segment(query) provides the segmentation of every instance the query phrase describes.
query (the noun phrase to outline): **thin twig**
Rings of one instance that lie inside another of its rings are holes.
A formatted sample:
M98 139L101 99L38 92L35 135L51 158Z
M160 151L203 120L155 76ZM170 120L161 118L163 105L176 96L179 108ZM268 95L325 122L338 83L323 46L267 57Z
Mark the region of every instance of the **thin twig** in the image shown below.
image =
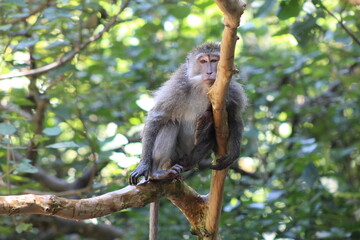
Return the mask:
M345 25L342 18L340 19L337 18L330 10L326 8L322 2L320 2L320 6L331 16L335 19L347 34L352 38L354 42L358 44L360 47L360 41Z
M25 111L19 108L15 105L9 103L5 105L0 104L0 110L3 111L11 112L16 113L25 118L29 121L31 121L33 120L33 116L32 114Z

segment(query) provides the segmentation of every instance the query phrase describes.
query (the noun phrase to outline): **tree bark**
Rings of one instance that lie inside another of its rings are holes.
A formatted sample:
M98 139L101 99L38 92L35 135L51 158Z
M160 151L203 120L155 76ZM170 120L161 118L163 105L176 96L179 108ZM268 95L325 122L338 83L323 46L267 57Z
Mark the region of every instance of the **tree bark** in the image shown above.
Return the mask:
M37 195L33 194L17 195L0 196L0 215L11 215L38 214L56 216L68 219L81 220L100 217L128 208L137 207L142 207L163 197L167 197L170 201L180 209L192 225L193 229L198 229L204 226L203 218L206 201L206 197L199 194L194 190L182 181L176 180L171 181L154 181L144 182L135 186L128 186L119 190L111 192L98 196L86 199L81 199L77 200L58 197L54 195Z
M217 159L225 155L227 151L228 128L227 123L226 100L226 96L231 78L234 72L234 54L237 38L237 29L240 24L240 18L245 9L246 5L243 1L239 0L226 0L228 1L214 0L224 14L224 31L221 43L221 47L220 60L218 65L216 81L209 91L208 95L213 107L213 113L217 144ZM209 233L210 234L203 239L215 240L220 239L218 233L220 215L221 215L222 200L224 188L224 184L228 169L226 169L219 171L212 171L212 176L210 189L208 211L206 215L206 228Z

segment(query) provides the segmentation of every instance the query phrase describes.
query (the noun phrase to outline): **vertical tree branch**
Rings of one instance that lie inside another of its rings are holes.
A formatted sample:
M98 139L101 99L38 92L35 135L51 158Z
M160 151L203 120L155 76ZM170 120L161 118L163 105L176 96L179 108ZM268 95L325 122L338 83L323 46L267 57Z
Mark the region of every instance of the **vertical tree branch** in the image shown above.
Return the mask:
M224 21L225 27L221 44L220 60L218 66L216 81L209 91L208 95L213 107L214 122L216 133L216 139L218 148L217 159L225 155L227 151L228 128L227 123L226 100L226 96L234 68L234 53L237 39L237 29L240 24L240 18L244 11L246 4L240 0L226 0L228 1L215 0L216 3L221 10L225 14ZM228 169L226 169L219 171L212 171L212 177L210 189L208 211L206 217L206 228L210 235L204 239L219 239L218 233L219 221L221 213L223 191L225 179Z

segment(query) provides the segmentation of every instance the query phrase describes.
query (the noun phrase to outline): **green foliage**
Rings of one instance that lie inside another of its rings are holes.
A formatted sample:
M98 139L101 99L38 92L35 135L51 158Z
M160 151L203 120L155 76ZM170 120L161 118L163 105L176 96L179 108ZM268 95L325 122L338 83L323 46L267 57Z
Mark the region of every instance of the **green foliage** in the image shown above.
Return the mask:
M236 166L230 170L225 188L224 205L220 232L224 239L358 239L360 235L360 180L359 176L360 152L360 47L354 39L359 40L360 8L349 1L311 0L258 0L247 2L248 6L242 18L235 62L241 73L237 80L244 84L250 104L244 116L245 128L242 156L238 163L243 172ZM40 167L49 175L69 182L76 181L96 159L99 171L94 180L94 190L80 194L84 198L121 188L127 185L127 177L140 157L139 138L146 111L151 105L150 92L159 87L185 59L186 53L196 45L205 41L220 41L223 29L222 14L212 0L186 1L133 0L109 31L98 40L91 43L71 60L44 74L0 80L0 194L9 194L21 194L29 190L43 192L56 191L34 177ZM53 1L38 12L46 1L2 0L0 4L0 75L42 67L62 59L103 28L119 8L120 2L107 0L97 1L81 1L75 0ZM146 239L148 208L128 210L92 221L94 225L105 223L123 231L120 239ZM30 239L56 228L25 217L10 218L1 216L0 239ZM189 232L189 225L184 216L167 200L162 200L159 239L195 239ZM210 170L200 170L186 175L187 183L203 195L209 190ZM73 232L67 232L60 228L52 233L53 239L68 239Z

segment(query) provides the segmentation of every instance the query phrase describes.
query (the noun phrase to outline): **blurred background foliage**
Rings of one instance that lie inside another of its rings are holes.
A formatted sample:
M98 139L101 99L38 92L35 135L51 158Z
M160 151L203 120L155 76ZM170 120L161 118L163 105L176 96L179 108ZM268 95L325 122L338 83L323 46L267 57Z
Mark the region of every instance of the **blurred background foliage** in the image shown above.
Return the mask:
M223 29L221 13L212 0L181 1L165 0L132 0L108 30L95 42L91 37L101 32L126 1L108 0L0 0L0 75L34 69L37 74L0 80L0 191L1 195L31 193L55 193L66 197L83 198L98 195L127 186L128 175L138 162L141 149L139 134L147 111L151 105L151 91L159 87L184 60L187 52L204 41L220 41ZM222 239L360 239L360 156L360 34L360 7L357 0L248 0L241 24L235 62L240 71L235 80L243 83L251 103L244 117L246 126L241 159L231 167L226 184L221 229ZM147 239L148 207L139 209L130 209L101 218L78 222L48 217L31 216L1 217L0 239ZM164 199L161 204L160 239L195 239L189 232L188 222L178 209ZM207 194L209 187L210 171L200 166L199 170L185 174L186 182L202 194ZM51 71L37 72L42 67L54 63L59 63ZM61 63L69 55L69 61ZM81 47L88 40L88 46Z

